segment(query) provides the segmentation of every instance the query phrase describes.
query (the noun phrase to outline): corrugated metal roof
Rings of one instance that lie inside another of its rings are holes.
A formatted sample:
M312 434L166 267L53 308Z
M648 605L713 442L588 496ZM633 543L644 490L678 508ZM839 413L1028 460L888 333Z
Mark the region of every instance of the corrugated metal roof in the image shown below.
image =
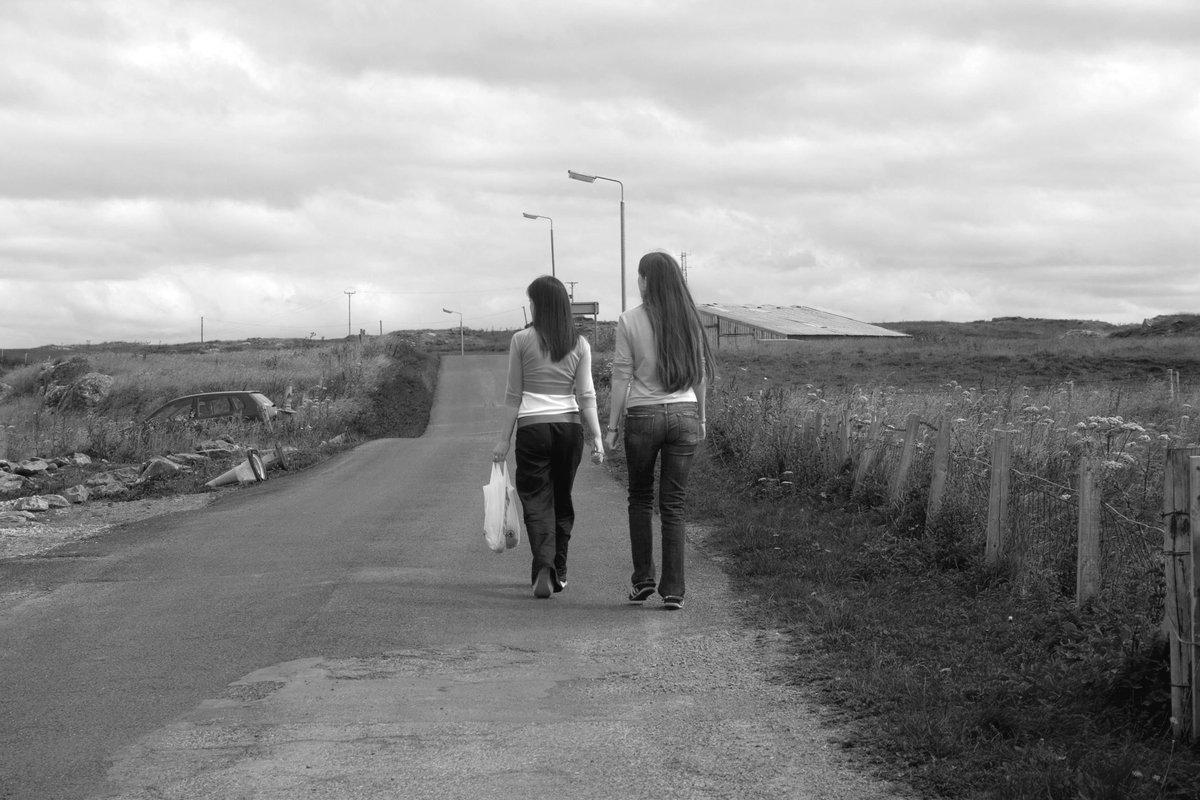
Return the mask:
M800 306L700 304L696 307L698 311L762 329L778 335L787 337L824 336L905 337L902 333L816 309Z

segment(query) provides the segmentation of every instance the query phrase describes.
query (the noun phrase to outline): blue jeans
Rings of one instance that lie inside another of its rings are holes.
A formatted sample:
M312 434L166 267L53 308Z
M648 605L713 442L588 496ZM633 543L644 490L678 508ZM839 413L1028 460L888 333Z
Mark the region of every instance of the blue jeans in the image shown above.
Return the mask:
M542 567L550 568L555 587L566 580L568 547L575 518L571 493L584 448L584 435L582 425L576 422L548 422L530 424L517 429L515 443L516 474L515 485L522 502L528 541L532 552L531 584L535 582Z
M628 511L633 568L632 584L636 587L657 585L659 595L682 597L685 592L684 569L685 499L688 476L700 439L697 403L677 403L630 407L627 412L624 439L629 478ZM655 488L655 465L660 458L658 497L661 526L662 571L660 580L656 581L652 523Z

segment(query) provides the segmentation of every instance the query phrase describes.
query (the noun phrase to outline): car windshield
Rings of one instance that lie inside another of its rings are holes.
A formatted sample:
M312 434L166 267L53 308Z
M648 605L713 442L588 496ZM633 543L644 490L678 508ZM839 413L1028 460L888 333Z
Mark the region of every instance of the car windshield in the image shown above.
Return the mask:
M190 418L192 414L192 403L191 399L183 399L171 403L152 414L152 418L157 419L162 419L177 420Z

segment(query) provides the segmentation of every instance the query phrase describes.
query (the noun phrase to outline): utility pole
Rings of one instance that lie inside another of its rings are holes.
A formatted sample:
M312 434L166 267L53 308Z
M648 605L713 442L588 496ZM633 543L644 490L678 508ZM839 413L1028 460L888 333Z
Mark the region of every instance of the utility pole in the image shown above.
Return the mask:
M203 344L204 342L204 318L202 315L200 318L200 343Z
M575 281L569 281L565 282L570 286L570 298L573 302L574 298L574 286L579 282Z
M351 319L351 298L357 292L354 290L343 291L347 295L348 307L348 337L352 336Z
M683 277L686 285L687 281L687 252L681 252L680 263L681 269L683 273Z

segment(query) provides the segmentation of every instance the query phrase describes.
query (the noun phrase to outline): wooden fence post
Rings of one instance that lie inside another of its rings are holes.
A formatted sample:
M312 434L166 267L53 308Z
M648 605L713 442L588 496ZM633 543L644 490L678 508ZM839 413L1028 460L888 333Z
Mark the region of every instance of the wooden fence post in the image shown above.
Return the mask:
M865 443L859 452L859 457L852 489L852 493L857 493L866 477L869 470L882 448L881 434L882 416L873 412Z
M839 469L846 463L850 456L850 427L851 419L850 412L847 410L842 413L839 425L838 433L839 441L838 440Z
M1200 599L1200 549L1192 536L1189 556L1190 578L1188 586L1188 599L1191 615L1188 641L1191 661L1190 665L1191 707L1190 712L1192 741L1196 741L1200 736L1200 691L1196 691L1200 685L1200 608L1197 603ZM1189 529L1193 520L1200 520L1200 456L1191 456L1188 460L1188 480L1189 484L1188 505Z
M1100 571L1101 495L1098 482L1099 459L1092 457L1083 457L1080 462L1079 490L1076 605L1081 604L1096 595L1099 589Z
M920 430L920 416L915 413L910 413L907 419L903 445L899 463L892 481L890 492L890 500L894 505L901 501L907 484L909 471L910 471Z
M938 429L933 457L931 482L926 512L926 529L928 530L930 520L935 518L941 507L948 479L952 431L950 415L946 414L941 420Z
M991 466L985 562L988 566L994 566L998 563L1004 542L1008 532L1008 514L1010 483L1010 470L1012 447L1011 439L1012 431L995 429Z
M1200 447L1168 449L1164 472L1163 515L1166 522L1164 537L1165 593L1162 632L1168 642L1171 680L1171 724L1173 736L1178 740L1191 735L1190 714L1192 687L1192 647L1186 644L1192 640L1191 561L1189 458L1200 454Z

